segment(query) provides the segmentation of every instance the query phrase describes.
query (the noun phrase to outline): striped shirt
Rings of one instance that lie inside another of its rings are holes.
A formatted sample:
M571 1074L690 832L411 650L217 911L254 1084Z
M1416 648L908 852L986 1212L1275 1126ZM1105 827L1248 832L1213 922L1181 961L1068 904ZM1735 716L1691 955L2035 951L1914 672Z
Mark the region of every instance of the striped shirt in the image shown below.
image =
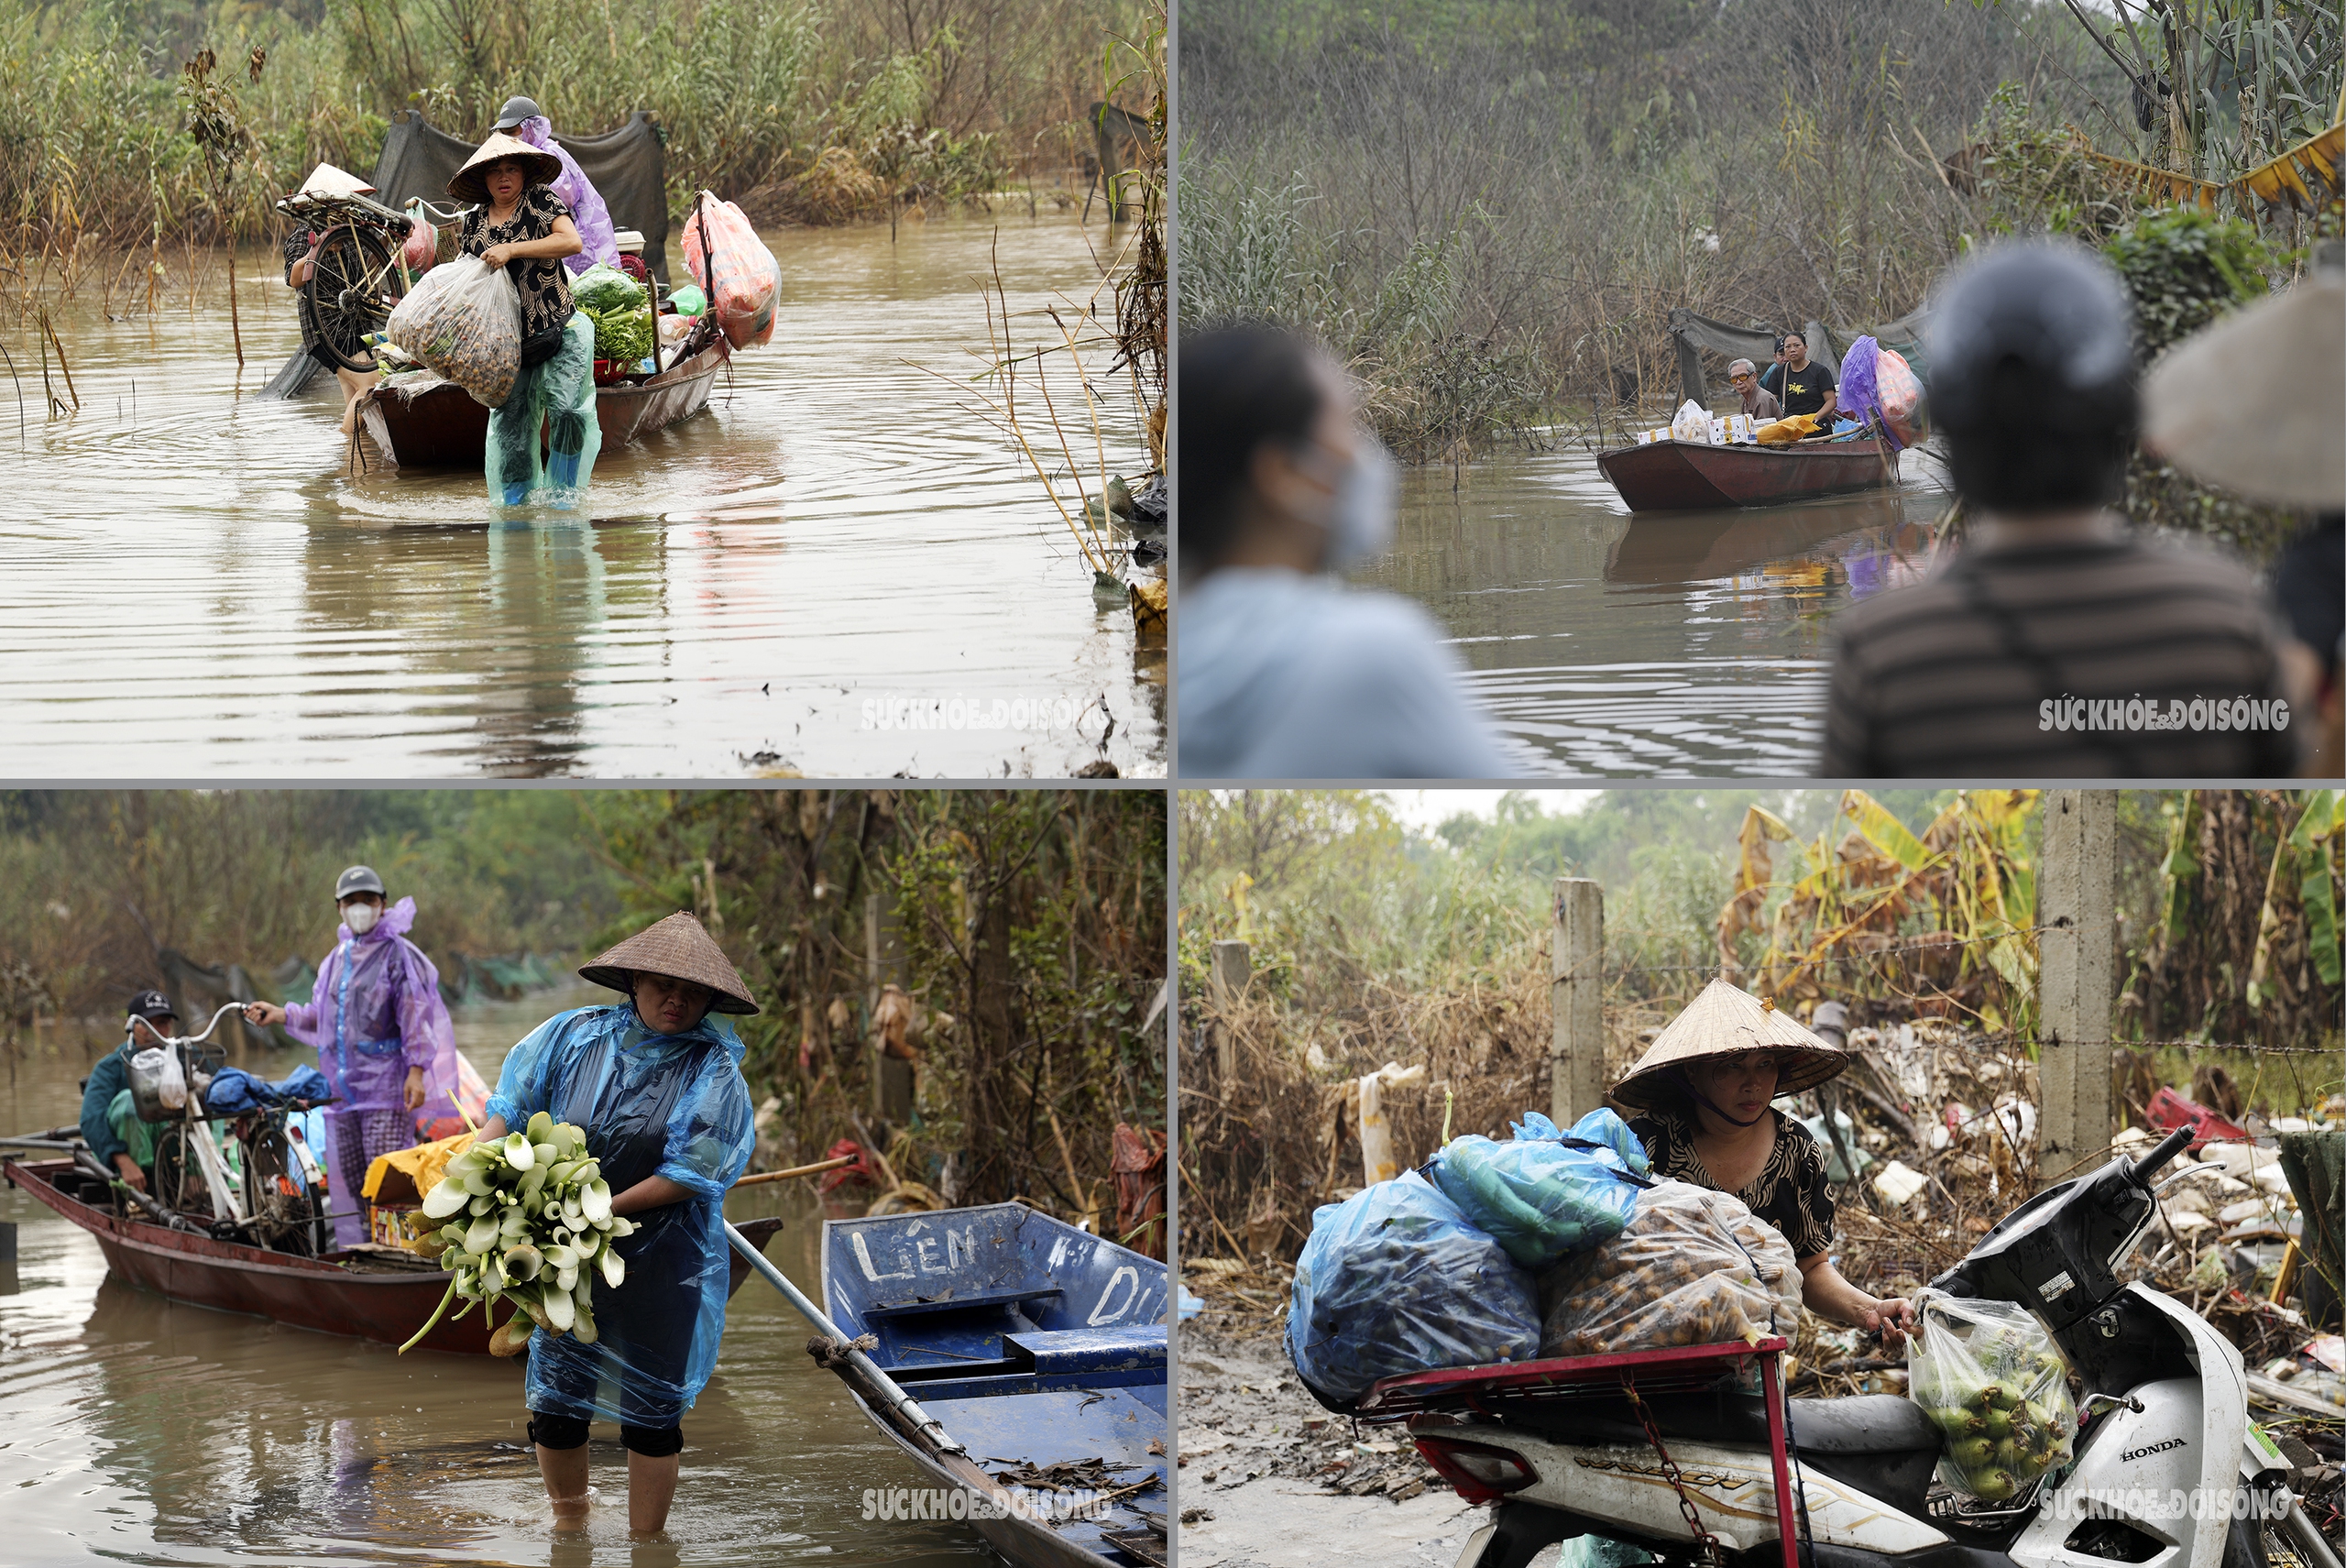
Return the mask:
M2132 777L2274 778L2290 773L2299 735L2286 729L2278 646L2282 630L2263 588L2243 568L2212 554L2128 538L1968 551L1928 581L1857 604L1838 620L1821 774L1830 777Z

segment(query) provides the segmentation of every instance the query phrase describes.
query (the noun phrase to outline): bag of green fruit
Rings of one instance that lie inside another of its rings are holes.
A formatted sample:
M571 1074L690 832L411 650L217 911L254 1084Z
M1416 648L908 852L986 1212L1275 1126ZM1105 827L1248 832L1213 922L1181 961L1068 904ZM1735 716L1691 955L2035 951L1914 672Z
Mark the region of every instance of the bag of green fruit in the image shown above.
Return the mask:
M2072 1457L2077 1414L2067 1386L2067 1368L2049 1332L2024 1310L2011 1303L1957 1298L1928 1289L1918 1299L1918 1321L1907 1352L1911 1398L1936 1422L1945 1437L1937 1475L1945 1485L1991 1503L2008 1501Z

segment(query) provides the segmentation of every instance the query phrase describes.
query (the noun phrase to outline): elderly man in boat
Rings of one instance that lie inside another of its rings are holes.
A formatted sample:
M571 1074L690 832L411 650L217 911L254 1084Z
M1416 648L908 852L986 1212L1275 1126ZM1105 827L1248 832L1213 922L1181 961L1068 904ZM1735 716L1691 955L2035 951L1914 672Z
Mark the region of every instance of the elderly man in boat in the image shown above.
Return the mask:
M588 1422L617 1421L628 1456L630 1530L641 1535L664 1529L680 1475L681 1420L712 1375L731 1277L722 1199L745 1168L756 1144L751 1102L740 1066L746 1048L724 1014L753 1014L760 1010L720 948L690 913L675 913L622 941L577 972L625 1000L561 1014L535 1029L507 1054L481 1139L498 1140L541 1112L580 1128L611 1194L610 1212L635 1219L636 1231L614 1244L625 1266L619 1286L593 1285L594 1343L531 1331L526 1389L531 1437L559 1529L583 1525L588 1507Z
M325 1115L337 1247L353 1247L367 1239L360 1195L367 1170L376 1157L413 1146L421 1128L456 1114L454 1100L461 1082L452 1025L432 961L406 936L417 914L411 895L387 909L385 885L373 869L357 864L338 877L334 894L340 919L335 948L321 962L310 1002L284 1006L260 1001L246 1005L246 1019L260 1026L282 1025L294 1038L314 1048L335 1101Z
M1781 416L1781 407L1774 394L1761 385L1752 362L1739 357L1729 365L1729 379L1741 402L1741 411L1756 422L1774 421Z
M85 1082L80 1121L83 1139L99 1163L115 1171L123 1182L139 1192L149 1192L156 1152L151 1138L133 1106L128 1084L130 1058L141 1050L160 1046L167 1036L176 1035L178 1022L173 1005L161 992L150 990L139 992L128 1003L125 1041L93 1068Z

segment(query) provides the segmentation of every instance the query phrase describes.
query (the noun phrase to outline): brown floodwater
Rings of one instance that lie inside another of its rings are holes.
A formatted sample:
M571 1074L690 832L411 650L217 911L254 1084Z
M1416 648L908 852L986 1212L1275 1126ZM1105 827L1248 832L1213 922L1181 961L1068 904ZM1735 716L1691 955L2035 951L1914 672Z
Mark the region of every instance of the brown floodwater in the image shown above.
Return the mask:
M1430 608L1472 669L1471 685L1529 772L1579 775L1800 774L1813 773L1821 743L1831 617L1847 604L1921 575L1946 500L1924 455L1906 454L1899 488L1788 506L1719 512L1629 514L1586 450L1495 457L1463 467L1417 468L1405 477L1396 549L1351 575L1355 581L1408 594Z
M45 422L29 333L2 334L29 385L22 444L14 407L0 406L0 565L11 589L0 627L0 720L13 778L730 776L789 768L817 776L1065 776L1103 755L1127 775L1163 773L1163 649L1136 648L1129 609L1095 601L1092 572L1019 451L964 409L971 396L934 374L968 378L988 345L977 277L998 266L1014 313L1091 291L1104 225L1003 203L1002 214L882 226L772 232L784 293L773 344L740 354L704 413L597 462L586 520L549 514L493 527L480 473L346 473L338 393L325 375L292 402L258 395L299 340L290 297L259 255L242 258L246 370L236 368L224 288L201 306L107 320L93 285L58 316L82 411ZM1105 399L1110 457L1142 452L1124 399ZM908 730L892 725L896 699L943 703L948 724ZM950 728L955 700L992 718L1048 712L1043 725ZM1088 424L1070 435L1087 475L1094 464Z
M0 1218L18 1224L18 1261L0 1267L0 1559L15 1568L98 1563L187 1565L380 1563L526 1564L560 1568L698 1568L702 1565L817 1562L853 1565L979 1565L998 1561L964 1525L863 1521L863 1490L927 1483L856 1410L840 1383L805 1355L807 1324L754 1276L732 1300L716 1375L684 1423L686 1446L677 1502L665 1537L632 1543L626 1530L624 1454L599 1428L591 1446L596 1502L586 1541L557 1542L524 1434L521 1365L488 1358L413 1353L174 1303L112 1278L93 1241L22 1192L0 1187ZM36 1054L0 1085L0 1124L12 1134L64 1124L79 1115L78 1080L95 1056L71 1046ZM458 1010L458 1044L492 1082L508 1047L548 1014L603 994L583 990ZM730 1201L729 1217L789 1216L767 1252L796 1284L815 1294L820 1212L811 1196L764 1187ZM248 1064L280 1077L296 1057Z

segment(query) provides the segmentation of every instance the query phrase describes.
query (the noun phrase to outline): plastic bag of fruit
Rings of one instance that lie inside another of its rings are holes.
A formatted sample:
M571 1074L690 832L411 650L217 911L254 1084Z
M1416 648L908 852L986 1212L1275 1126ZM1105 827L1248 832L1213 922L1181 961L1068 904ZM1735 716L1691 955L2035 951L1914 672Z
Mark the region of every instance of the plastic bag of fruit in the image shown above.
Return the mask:
M1633 1214L1620 1234L1594 1247L1570 1255L1538 1277L1542 1321L1541 1356L1574 1356L1677 1345L1728 1343L1752 1335L1791 1337L1799 1323L1802 1282L1792 1248L1780 1234L1734 1196L1678 1180L1663 1179L1637 1195Z
M2065 1363L2049 1332L2023 1308L2007 1302L1957 1298L1928 1289L1918 1298L1918 1321L1908 1350L1910 1397L1936 1422L1945 1437L1937 1475L1944 1484L1987 1501L2004 1502L2070 1458L2077 1424Z

